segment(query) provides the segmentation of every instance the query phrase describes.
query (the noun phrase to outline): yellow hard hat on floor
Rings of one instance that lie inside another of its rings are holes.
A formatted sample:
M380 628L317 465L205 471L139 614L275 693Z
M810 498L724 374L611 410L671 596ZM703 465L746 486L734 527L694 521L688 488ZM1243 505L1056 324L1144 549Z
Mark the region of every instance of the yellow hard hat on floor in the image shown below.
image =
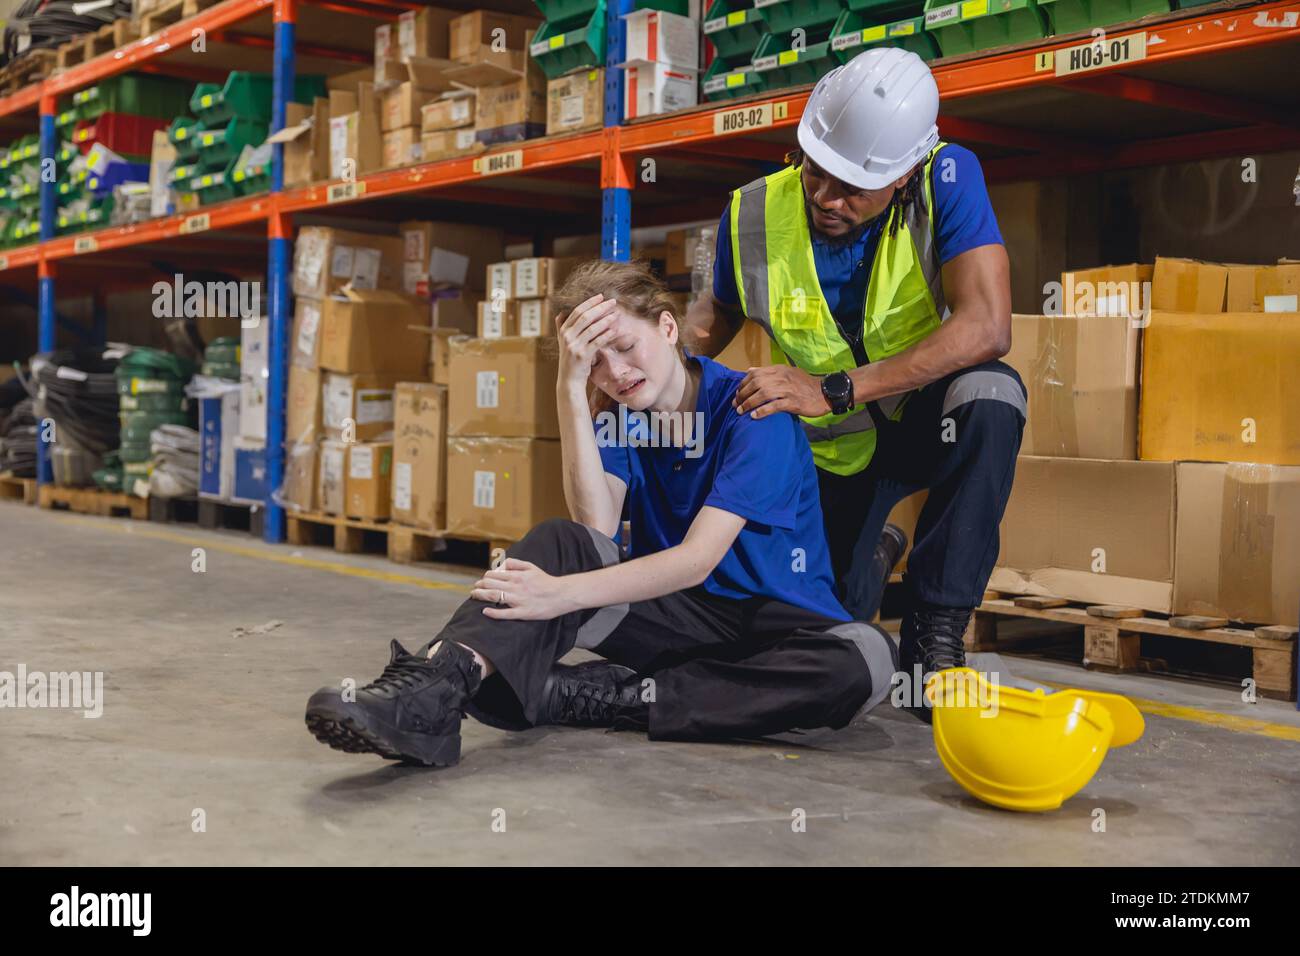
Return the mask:
M1045 694L1041 689L1030 691L990 682L972 668L955 668L939 672L928 681L925 694L933 706L933 731L936 748L944 766L963 788L982 801L1006 809L1035 812L1055 809L1090 781L1111 746L1124 746L1142 737L1145 721L1131 701L1119 695L1074 689Z

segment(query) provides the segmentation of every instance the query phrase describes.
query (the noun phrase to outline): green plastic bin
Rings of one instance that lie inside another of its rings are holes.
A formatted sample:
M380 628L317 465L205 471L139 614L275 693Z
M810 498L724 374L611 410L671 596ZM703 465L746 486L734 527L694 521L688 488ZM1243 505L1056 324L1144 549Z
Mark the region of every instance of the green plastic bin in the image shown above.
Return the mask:
M189 88L186 82L159 76L127 73L109 78L96 85L73 94L73 104L77 110L79 119L93 119L105 112L123 113L154 118L170 117L185 111L189 96Z
M603 66L605 57L606 18L605 0L601 0L588 21L571 28L547 21L538 28L529 47L530 54L548 78L553 79L578 69Z
M168 182L171 187L180 189L187 188L182 185L192 179L202 171L200 165L196 162L192 163L173 165L168 174Z
M879 46L896 46L915 53L925 60L929 60L939 55L937 43L932 35L924 31L923 18L919 16L883 24L872 23L870 15L857 11L845 9L833 30L830 39L832 55L840 63L846 63L865 50Z
M1045 38L1048 34L1047 20L1035 0L959 0L951 3L940 0L927 0L924 17L925 28L935 39L944 57Z
M869 14L873 23L880 24L922 16L924 9L924 0L845 0L844 6L851 11Z
M196 161L198 156L197 134L201 132L206 128L202 122L193 118L182 115L174 118L167 131L169 143L175 148L177 155L177 160L182 163L192 163Z
M203 121L208 128L223 125L236 117L268 124L271 120L273 79L271 74L235 71L229 74L223 84L201 83L196 86L188 102L189 111ZM324 95L325 85L323 77L312 75L296 76L293 99L297 102L310 103L315 96Z
M227 171L223 169L209 172L201 172L189 181L188 188L198 195L200 204L204 206L234 198L239 194L235 184L232 180Z
M752 0L715 0L709 8L703 24L703 32L706 39L714 45L717 58L734 67L750 61L759 44L768 31L767 22L759 11L752 6Z
M755 0L755 7L766 22L770 34L780 34L789 39L793 30L802 29L808 34L812 34L822 27L829 28L837 19L843 7L841 0Z
M1038 0L1040 10L1046 15L1051 32L1058 35L1089 30L1094 27L1104 26L1131 21L1150 14L1170 12L1170 0Z
M592 14L601 4L601 0L534 0L535 5L540 11L544 20L557 26L578 26L588 22Z
M226 173L233 187L236 195L245 196L269 191L271 176L271 162L251 164L243 168L234 168L237 164L237 159Z
M757 71L748 63L735 68L729 67L721 59L715 59L701 79L701 91L706 101L719 101L763 91L768 87L768 75Z
M789 34L773 32L764 37L754 55L753 64L755 71L765 76L768 89L776 89L814 82L839 64L831 54L829 38L816 42L807 42L802 50L792 49L793 39Z
M222 127L214 128L205 124L206 128L196 136L197 144L197 163L206 171L224 170L232 160L237 158L245 146L258 146L266 139L268 132L267 124L259 121L237 117L230 120Z

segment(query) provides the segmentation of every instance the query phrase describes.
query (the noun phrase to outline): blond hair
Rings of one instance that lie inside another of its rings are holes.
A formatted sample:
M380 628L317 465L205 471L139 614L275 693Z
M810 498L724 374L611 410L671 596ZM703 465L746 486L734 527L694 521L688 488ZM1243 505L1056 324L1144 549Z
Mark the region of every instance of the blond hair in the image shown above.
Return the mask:
M679 327L679 335L676 347L679 360L685 363L686 357L680 331L683 315L663 280L653 272L645 260L620 261L592 260L575 268L551 300L561 324L575 308L588 299L598 294L615 299L628 313L657 325L661 314L666 311L673 316ZM593 414L612 409L616 403L593 385L589 391Z

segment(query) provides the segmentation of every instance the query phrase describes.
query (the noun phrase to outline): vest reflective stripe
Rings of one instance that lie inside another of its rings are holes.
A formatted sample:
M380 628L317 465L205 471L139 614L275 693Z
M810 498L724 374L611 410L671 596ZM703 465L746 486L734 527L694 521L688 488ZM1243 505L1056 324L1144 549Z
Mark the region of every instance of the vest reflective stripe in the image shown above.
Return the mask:
M855 368L858 364L825 303L816 273L799 169L790 167L736 189L730 207L731 240L737 287L745 315L760 325L772 340L773 362L791 363L814 375ZM906 228L891 237L886 227L878 242L864 302L863 345L871 362L899 353L932 332L947 315L930 214L933 207L932 166L941 142L929 155L921 171L922 191L905 220ZM802 419L818 466L838 474L853 474L865 468L875 451L875 421L865 408L837 416L832 414ZM886 415L897 420L908 394L886 397L878 403Z

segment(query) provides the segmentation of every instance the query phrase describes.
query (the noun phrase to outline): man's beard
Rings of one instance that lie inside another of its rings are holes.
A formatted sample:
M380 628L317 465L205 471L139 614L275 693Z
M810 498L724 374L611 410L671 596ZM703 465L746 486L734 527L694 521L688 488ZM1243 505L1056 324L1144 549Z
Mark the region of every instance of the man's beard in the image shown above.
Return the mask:
M845 234L838 236L833 236L825 233L818 229L812 214L812 203L805 194L805 215L810 231L822 242L828 245L837 247L844 246L851 246L859 239L870 224L871 219L852 228Z

